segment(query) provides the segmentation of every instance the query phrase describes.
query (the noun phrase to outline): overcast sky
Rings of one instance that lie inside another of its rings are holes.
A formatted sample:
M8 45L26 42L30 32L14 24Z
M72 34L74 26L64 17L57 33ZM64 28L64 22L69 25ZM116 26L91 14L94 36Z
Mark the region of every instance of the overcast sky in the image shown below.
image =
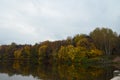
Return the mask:
M97 27L106 27L110 28L118 33L120 33L120 0L0 0L0 44L10 44L11 42L15 42L19 44L32 44L47 40L55 40L64 39L68 36L73 36L76 34L85 33L83 34L88 34Z

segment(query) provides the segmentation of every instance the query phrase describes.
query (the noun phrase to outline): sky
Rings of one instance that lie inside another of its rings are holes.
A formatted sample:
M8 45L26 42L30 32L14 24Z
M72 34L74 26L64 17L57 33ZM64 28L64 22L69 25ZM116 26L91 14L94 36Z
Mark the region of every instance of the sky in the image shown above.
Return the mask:
M50 40L50 41L66 39L69 36L73 36L77 34L88 34L92 31L97 27L106 27L111 29L119 34L120 34L120 0L0 0L0 44L9 44L13 42L17 43L18 44L33 44L41 42L46 40Z

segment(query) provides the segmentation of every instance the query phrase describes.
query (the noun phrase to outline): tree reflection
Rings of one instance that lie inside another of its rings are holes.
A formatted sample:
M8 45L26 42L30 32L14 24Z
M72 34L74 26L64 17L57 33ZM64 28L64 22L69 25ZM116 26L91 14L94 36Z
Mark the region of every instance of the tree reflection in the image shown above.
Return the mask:
M50 63L42 64L33 64L29 62L25 61L27 62L15 60L13 61L0 62L0 73L5 73L9 75L9 76L16 75L14 74L18 75L19 74L23 76L27 76L31 75L36 78L46 80L50 79L48 80L109 80L112 76L112 74L111 74L113 70L112 68L108 68L108 66L104 67L93 65L84 65L78 64L80 65L76 64L78 65L72 64L67 65L65 64L48 64Z

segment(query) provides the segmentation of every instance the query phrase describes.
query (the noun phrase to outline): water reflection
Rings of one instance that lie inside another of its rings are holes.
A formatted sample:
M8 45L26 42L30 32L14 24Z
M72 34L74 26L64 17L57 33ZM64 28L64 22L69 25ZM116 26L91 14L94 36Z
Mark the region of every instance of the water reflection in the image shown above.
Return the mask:
M14 79L11 79L14 77L15 79L15 80L38 80L36 79L47 80L110 80L113 76L113 71L114 71L113 67L110 67L106 65L101 65L103 66L99 65L98 66L96 65L78 65L72 64L68 65L64 64L47 64L49 63L38 65L39 64L34 64L30 62L16 61L7 61L5 62L0 62L0 73L1 73L0 75L0 79L4 80L14 80ZM5 79L3 78L5 77L1 76L2 75L6 74L7 74L9 79Z
M31 75L29 76L25 76L17 75L9 76L6 74L0 74L0 80L37 80L37 78L35 78Z

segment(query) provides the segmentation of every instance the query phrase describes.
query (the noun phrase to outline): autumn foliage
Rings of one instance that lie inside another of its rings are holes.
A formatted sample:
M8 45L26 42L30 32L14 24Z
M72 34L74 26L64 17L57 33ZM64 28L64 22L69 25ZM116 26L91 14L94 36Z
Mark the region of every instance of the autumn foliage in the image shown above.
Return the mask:
M114 32L110 29L106 28L97 28L92 32L91 31L90 35L82 34L78 34L73 37L74 38L69 37L65 40L51 41L46 41L39 43L34 44L36 45L18 45L15 43L10 44L12 45L1 45L0 48L0 58L1 60L12 59L21 60L25 60L36 63L47 62L59 62L57 61L64 62L80 62L84 59L91 59L104 55L111 55L115 54L120 55L117 53L120 53L120 37Z

